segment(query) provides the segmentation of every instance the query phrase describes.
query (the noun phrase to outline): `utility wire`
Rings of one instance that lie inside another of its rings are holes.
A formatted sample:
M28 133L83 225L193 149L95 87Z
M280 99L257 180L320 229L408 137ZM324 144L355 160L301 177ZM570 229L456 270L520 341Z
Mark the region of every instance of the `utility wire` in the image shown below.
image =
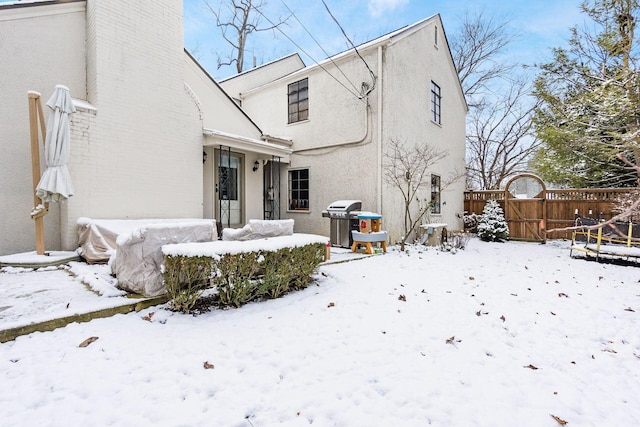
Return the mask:
M323 5L324 4L325 8L331 17L340 29L344 36L353 48L356 53L364 63L370 74L372 79L372 87L368 90L364 96L366 96L371 93L374 89L376 85L377 78L371 69L366 61L361 55L354 43L350 39L341 25L332 13L329 8L325 1L326 0L322 0Z
M284 0L281 0L282 4L286 7L289 12L294 18L302 27L305 31L318 46L332 63L333 63L338 70L352 86L357 92L359 90L355 85L342 70L338 65L333 59L332 57L323 47L318 41L298 18L295 13L291 10Z
M350 93L354 96L360 100L363 98L358 93L353 91L349 88L332 74L324 67L317 61L297 43L282 30L280 26L276 26L266 15L265 16L259 8L254 9L273 26L285 37L301 51L306 55L313 60L313 62L317 65L337 82Z

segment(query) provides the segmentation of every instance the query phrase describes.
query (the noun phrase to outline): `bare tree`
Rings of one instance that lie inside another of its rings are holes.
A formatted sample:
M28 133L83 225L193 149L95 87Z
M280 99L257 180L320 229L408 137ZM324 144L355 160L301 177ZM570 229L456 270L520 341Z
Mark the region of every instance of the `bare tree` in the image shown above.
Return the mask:
M528 100L530 91L528 83L521 81L514 81L508 87L508 92L504 93L501 98L491 103L483 103L472 109L468 117L467 130L467 182L472 188L493 189L499 189L508 176L526 171L528 167L528 162L540 145L540 141L531 133L533 125L532 119L537 103Z
M232 47L232 51L227 58L223 60L218 54L218 69L225 65L231 65L235 63L237 72L241 73L244 68L245 56L248 38L252 33L273 30L286 23L288 17L283 19L279 18L277 22L274 22L265 17L262 11L267 4L265 0L220 0L217 7L210 0L203 0L209 11L215 16L217 27L221 29L222 36L227 43ZM270 24L266 26L261 26L263 16Z
M385 161L383 166L385 174L385 181L400 190L404 204L404 214L403 235L401 239L401 250L404 250L405 243L420 223L423 217L432 209L432 203L421 204L419 199L421 193L425 187L430 188L430 171L434 165L448 155L446 151L436 149L428 144L418 144L407 148L407 144L396 139L391 139L388 145L388 150L385 154ZM421 205L415 209L413 205Z
M460 32L453 37L450 46L456 68L464 94L470 107L482 102L483 94L490 90L489 86L494 80L504 78L515 68L515 64L506 62L501 58L509 45L518 35L509 31L508 20L498 21L495 17L486 17L483 11L473 15L467 14L463 16Z
M509 20L496 18L480 12L474 15L465 15L462 20L461 30L453 37L451 48L456 68L469 108L467 123L467 184L469 188L488 189L497 189L510 174L525 171L539 144L533 133L532 121L534 116L535 99L528 96L531 89L523 77L517 77L517 64L507 58L507 48L518 37L518 33L509 28Z

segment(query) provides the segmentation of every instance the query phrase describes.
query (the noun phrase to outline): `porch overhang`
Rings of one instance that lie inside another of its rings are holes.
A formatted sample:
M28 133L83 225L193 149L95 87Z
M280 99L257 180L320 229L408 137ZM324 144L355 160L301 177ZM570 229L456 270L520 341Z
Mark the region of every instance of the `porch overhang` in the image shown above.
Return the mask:
M204 128L203 133L205 137L203 145L208 146L225 145L241 152L249 152L256 153L260 156L264 156L265 160L271 157L279 157L281 162L288 163L292 151L291 147L263 140L243 136L212 129Z

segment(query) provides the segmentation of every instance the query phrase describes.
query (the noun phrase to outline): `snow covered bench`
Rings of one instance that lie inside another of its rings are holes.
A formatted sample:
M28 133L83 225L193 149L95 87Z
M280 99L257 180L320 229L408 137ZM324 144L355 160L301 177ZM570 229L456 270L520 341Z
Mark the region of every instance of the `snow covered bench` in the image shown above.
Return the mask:
M575 227L583 226L584 228L573 230L570 256L573 256L573 251L584 252L587 257L593 256L598 260L603 256L618 258L640 258L640 224L635 224L631 222L616 222L600 227L596 230L587 227L594 226L600 223L597 219L582 217L577 217L575 221Z

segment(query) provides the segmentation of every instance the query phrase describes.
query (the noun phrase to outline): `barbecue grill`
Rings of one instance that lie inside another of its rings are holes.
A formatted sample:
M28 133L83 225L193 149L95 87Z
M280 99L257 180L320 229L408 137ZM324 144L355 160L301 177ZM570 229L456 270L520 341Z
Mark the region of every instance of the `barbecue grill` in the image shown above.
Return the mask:
M362 202L359 200L339 200L330 204L325 211L322 212L322 217L326 217L330 218L330 241L332 246L350 248L353 242L351 230L359 230L358 214L361 208Z

